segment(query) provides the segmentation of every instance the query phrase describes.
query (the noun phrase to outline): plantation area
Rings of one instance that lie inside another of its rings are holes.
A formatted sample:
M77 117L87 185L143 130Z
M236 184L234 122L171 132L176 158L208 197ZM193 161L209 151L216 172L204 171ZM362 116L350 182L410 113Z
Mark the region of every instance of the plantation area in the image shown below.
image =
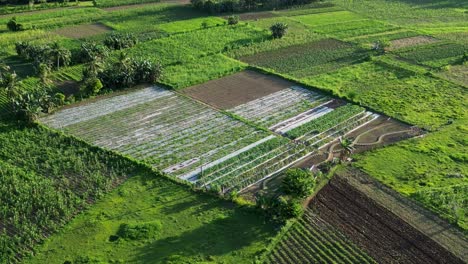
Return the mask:
M322 0L265 1L261 0L104 0L73 2L4 0L0 5L0 263L300 263L462 263L467 261L467 156L468 4L454 0Z

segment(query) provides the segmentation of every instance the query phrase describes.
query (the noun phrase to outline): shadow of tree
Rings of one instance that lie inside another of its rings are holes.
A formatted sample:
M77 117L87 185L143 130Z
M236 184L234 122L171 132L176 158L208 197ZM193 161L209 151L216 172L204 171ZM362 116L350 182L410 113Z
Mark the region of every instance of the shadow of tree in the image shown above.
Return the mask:
M248 212L242 209L234 209L231 215L225 218L219 218L209 223L206 223L197 229L185 232L179 235L165 238L146 245L140 248L134 257L134 261L145 263L190 263L208 261L212 261L216 262L216 257L224 255L232 255L239 259L238 263L242 263L240 259L251 260L260 252L251 252L251 254L244 252L235 252L255 243L260 243L273 236L273 227L268 224L264 224L261 218L252 212ZM219 204L213 203L213 206L219 206Z

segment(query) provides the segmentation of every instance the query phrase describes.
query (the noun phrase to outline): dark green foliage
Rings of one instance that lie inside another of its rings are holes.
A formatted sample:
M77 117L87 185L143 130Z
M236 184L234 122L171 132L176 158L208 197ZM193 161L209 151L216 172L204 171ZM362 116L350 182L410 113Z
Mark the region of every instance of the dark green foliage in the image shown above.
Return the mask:
M235 15L231 15L233 16L229 16L228 19L228 25L235 25L239 23L239 16Z
M109 53L109 49L106 46L92 42L83 42L81 45L81 49L79 53L78 58L79 61L84 63L98 60L102 60L108 57Z
M141 83L155 83L160 77L162 73L162 68L160 64L147 60L141 59L135 60L137 59L127 58L125 54L121 54L116 62L110 62L105 66L103 71L98 73L98 77L106 88L115 89L120 89L132 86Z
M286 176L283 180L281 187L284 193L292 196L298 198L304 198L312 194L314 190L315 185L315 181L312 172L302 169L297 168L293 169L289 169L285 172Z
M273 38L281 38L286 34L288 27L288 25L284 23L279 22L274 24L270 27L270 29L272 33Z
M24 30L24 29L23 25L19 23L16 21L16 17L13 17L7 24L7 28L11 31L20 31Z
M256 206L264 211L266 216L270 221L279 223L283 223L292 218L297 218L303 215L303 208L301 202L297 199L293 199L281 196L277 197L273 197L263 193L258 193L256 200Z
M125 223L120 226L118 233L119 236L125 239L136 240L144 239L155 238L161 230L162 226L161 222L156 220L151 222L132 224Z
M124 34L117 33L113 33L104 39L104 45L113 50L119 50L132 47L137 44L138 40L133 34L128 34L130 33Z
M68 66L71 62L71 51L61 46L57 43L53 43L52 45L42 45L34 44L26 42L18 42L14 44L18 55L26 60L33 61L37 72L39 70L38 66L41 64L45 64L55 69L58 69L62 66Z
M80 90L81 94L85 96L91 96L96 95L100 92L103 87L102 83L101 82L98 78L94 77L95 78L90 78L84 81L85 82L81 85Z

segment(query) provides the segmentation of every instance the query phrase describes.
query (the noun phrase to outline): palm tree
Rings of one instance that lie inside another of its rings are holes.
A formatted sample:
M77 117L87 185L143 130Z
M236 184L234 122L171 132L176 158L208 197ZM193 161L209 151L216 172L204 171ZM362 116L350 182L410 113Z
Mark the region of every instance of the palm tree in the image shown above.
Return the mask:
M71 54L69 50L61 47L60 46L56 41L52 46L52 48L51 52L56 62L56 68L59 69L60 67L60 63L61 61L63 65L66 66L68 65L71 59Z
M354 151L353 142L352 140L348 138L340 137L340 145L342 149L340 153L340 157L342 161L345 161L353 152Z

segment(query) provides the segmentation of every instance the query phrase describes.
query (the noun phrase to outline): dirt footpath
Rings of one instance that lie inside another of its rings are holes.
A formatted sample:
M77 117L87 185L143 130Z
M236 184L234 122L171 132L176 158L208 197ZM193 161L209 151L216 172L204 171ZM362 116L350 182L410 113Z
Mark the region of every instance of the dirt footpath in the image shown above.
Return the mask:
M227 109L235 107L289 87L294 86L293 83L275 76L267 75L248 70L225 77L188 88L181 91L186 95L220 109Z

